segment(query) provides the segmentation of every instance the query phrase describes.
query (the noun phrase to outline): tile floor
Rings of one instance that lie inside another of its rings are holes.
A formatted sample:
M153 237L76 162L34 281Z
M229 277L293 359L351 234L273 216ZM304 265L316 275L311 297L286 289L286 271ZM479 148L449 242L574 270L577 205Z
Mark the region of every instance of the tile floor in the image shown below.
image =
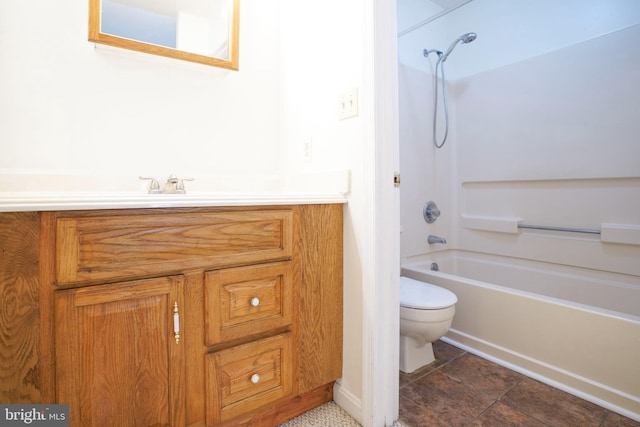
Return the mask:
M551 426L640 427L640 423L554 388L441 341L434 343L435 362L411 374L400 373L400 421L408 427L443 426Z

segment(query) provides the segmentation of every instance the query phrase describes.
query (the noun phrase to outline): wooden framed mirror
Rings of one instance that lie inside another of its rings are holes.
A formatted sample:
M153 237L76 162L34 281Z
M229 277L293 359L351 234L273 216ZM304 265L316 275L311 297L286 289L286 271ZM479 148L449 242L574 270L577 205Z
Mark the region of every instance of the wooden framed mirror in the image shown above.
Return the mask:
M89 0L89 41L131 50L235 70L238 70L239 54L239 0Z

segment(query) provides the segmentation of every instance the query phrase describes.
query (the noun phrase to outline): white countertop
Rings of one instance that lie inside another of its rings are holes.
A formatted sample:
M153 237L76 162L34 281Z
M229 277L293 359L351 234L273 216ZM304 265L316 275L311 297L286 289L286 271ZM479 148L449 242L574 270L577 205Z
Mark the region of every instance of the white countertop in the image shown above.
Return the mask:
M346 195L338 193L332 194L274 193L238 193L162 194L117 193L109 194L77 193L16 193L14 194L0 194L0 212L34 211L73 210L149 208L174 207L246 206L261 205L321 204L334 203L347 203Z
M196 176L194 181L185 182L187 194L148 194L148 182L140 181L135 174L115 175L48 173L0 170L0 212L111 209L192 207L271 205L314 204L346 203L350 185L350 174L347 170L260 176L239 175L235 176ZM158 177L162 187L162 178Z

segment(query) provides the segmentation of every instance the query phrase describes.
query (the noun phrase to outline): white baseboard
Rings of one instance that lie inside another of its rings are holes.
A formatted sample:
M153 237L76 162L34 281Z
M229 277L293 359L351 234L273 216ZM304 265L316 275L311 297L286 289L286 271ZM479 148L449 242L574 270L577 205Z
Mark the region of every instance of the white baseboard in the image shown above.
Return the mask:
M363 425L362 414L362 404L361 400L343 386L339 380L334 383L333 396L335 402L360 424Z

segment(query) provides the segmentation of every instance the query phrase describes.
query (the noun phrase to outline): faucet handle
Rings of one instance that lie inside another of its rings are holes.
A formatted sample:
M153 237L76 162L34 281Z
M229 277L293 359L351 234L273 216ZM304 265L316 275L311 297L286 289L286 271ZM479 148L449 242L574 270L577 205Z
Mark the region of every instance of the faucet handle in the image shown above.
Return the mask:
M431 223L435 222L438 217L439 217L441 213L434 201L429 201L424 205L423 210L423 216L425 220L427 223Z
M144 180L149 180L150 182L148 189L148 193L151 194L158 194L162 192L160 188L159 183L157 179L153 177L145 177L139 176L139 179Z
M195 178L184 178L179 180L176 189L176 193L181 194L185 194L186 192L186 190L184 186L184 181L194 181Z

